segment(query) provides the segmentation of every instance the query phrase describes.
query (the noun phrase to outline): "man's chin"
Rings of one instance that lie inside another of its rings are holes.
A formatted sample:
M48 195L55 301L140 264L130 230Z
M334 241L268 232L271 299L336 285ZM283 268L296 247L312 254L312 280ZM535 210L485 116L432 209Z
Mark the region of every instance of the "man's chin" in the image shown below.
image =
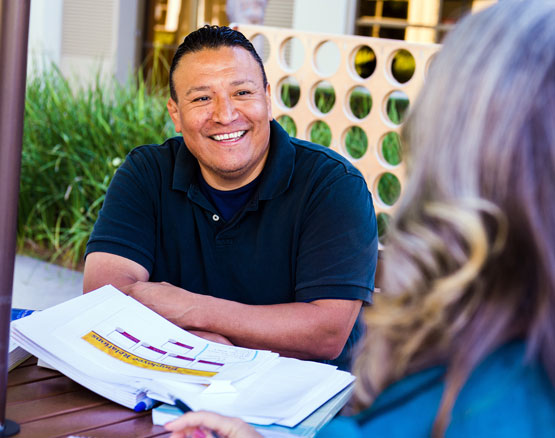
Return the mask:
M236 188L239 188L247 184L259 175L257 175L251 178L252 169L246 166L228 166L215 169L213 167L211 170L212 177L218 182L218 185L226 186L224 190L232 190Z

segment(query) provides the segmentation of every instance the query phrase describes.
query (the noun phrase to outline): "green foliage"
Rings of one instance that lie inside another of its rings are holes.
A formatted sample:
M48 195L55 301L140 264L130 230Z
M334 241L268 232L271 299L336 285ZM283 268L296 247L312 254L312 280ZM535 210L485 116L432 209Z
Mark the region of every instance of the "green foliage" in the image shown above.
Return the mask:
M52 67L28 79L25 112L18 225L18 246L20 251L30 246L35 252L48 254L51 260L75 266L81 261L87 241L103 201L107 187L117 168L131 149L140 144L158 143L175 133L165 107L166 93L159 90L147 90L141 74L122 85L114 81L107 86L98 76L94 87L74 89L56 67Z
M392 205L399 199L401 187L398 178L394 175L386 171L381 177L378 183L378 194L380 198L386 205Z
M401 148L400 139L398 134L394 132L389 132L384 138L382 144L382 151L384 158L389 164L394 165L398 165L401 161Z
M354 116L360 119L364 118L369 114L372 107L372 98L369 92L365 89L361 87L358 87L354 89L349 98L349 106Z
M281 85L281 89L280 93L283 104L288 108L292 108L298 103L300 96L300 86L297 84L291 83L284 81Z
M294 121L291 117L286 115L281 115L277 120L283 128L288 134L288 135L292 137L296 137L297 133L297 130L296 125Z
M316 107L321 113L325 114L329 112L332 108L334 104L336 99L335 92L332 86L321 85L317 87L314 93L314 102Z
M394 123L398 125L402 123L409 108L409 99L402 97L395 97L391 96L388 100L386 106L387 114L390 120Z
M318 120L312 126L310 133L310 141L324 146L328 147L330 146L332 137L330 128L325 122Z
M385 244L387 239L387 230L388 230L391 219L390 215L389 215L385 213L379 213L377 216L377 221L378 237L379 241L381 244Z
M345 137L345 145L346 149L350 156L356 159L361 158L366 152L368 145L368 141L367 136L364 131L359 127L355 126L349 129Z

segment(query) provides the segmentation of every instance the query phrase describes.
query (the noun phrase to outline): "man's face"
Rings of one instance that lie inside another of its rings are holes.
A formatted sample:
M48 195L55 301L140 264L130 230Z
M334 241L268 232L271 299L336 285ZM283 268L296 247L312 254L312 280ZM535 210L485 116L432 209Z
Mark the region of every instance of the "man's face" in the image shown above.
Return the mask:
M209 185L219 190L230 190L244 186L257 177L263 169L268 154L269 146L271 112L270 93L269 85L264 87L260 67L248 51L240 47L222 47L217 49L207 49L187 54L182 57L173 75L174 85L178 102L170 98L167 107L177 132L181 132L188 148L197 159L203 176Z

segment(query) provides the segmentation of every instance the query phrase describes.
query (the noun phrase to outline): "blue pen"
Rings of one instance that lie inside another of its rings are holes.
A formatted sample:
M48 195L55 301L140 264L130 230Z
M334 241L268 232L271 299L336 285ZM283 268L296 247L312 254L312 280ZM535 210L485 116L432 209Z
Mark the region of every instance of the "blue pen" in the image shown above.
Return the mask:
M181 400L175 397L170 394L169 396L174 404L182 413L186 413L192 411L192 409L186 404Z
M147 397L145 397L145 398L138 402L134 408L135 413L136 412L141 412L152 409L154 407L160 403L160 402L157 401Z

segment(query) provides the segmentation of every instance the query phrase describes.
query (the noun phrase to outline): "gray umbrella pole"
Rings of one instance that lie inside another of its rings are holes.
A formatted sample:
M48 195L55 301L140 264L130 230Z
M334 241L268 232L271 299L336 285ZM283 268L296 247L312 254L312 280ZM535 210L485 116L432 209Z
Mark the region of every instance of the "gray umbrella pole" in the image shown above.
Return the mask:
M6 398L8 371L9 327L10 323L17 225L17 215L20 175L26 78L27 52L30 5L30 0L2 0L0 14L1 18L0 31L0 209L0 436L9 436L19 432L19 425L5 418L6 412Z

